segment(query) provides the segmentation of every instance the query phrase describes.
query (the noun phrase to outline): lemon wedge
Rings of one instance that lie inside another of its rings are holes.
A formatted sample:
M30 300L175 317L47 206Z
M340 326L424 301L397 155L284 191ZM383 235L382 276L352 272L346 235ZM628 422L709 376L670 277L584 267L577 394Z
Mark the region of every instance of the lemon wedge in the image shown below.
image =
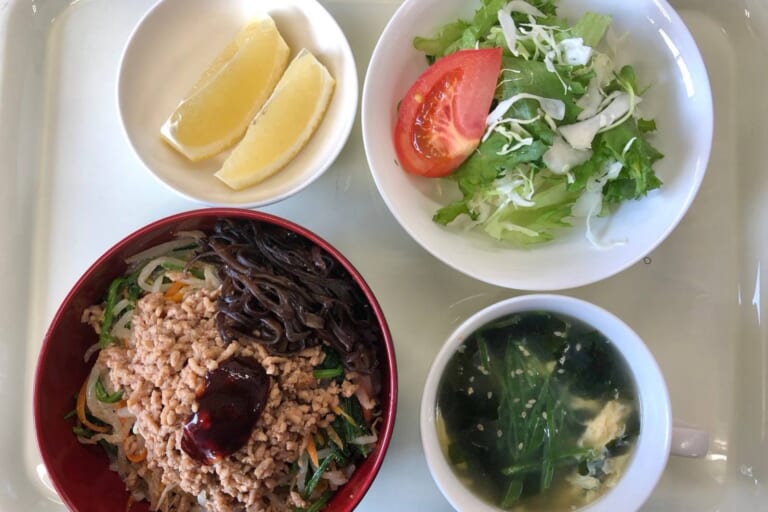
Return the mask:
M267 16L254 21L244 28L230 44L222 50L161 128L161 136L173 147L192 161L202 160L222 151L240 139L247 129L250 122L268 98L286 68L290 51L272 19Z
M253 120L241 142L236 146L215 175L231 188L238 190L257 184L283 168L307 143L322 120L333 93L335 80L324 66L307 49L302 49L289 65L269 99Z

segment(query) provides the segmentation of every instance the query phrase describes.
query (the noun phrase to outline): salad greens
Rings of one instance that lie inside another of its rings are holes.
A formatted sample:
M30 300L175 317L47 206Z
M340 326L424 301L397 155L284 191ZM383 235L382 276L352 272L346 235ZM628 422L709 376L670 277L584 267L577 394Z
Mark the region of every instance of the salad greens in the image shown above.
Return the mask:
M605 216L622 201L641 198L663 184L652 168L663 155L646 139L656 128L654 120L640 118L637 108L643 92L632 65L617 69L608 54L597 51L610 25L611 17L588 12L572 26L557 16L555 0L483 0L472 20L458 20L441 28L433 38L415 37L414 46L425 53L430 62L462 49L500 47L505 51L493 108L487 119L487 130L478 148L451 176L457 183L463 198L436 211L433 220L444 225L455 223L482 227L491 237L525 246L551 240L576 217L586 218L586 236L594 246L606 245L593 235L590 224L594 216Z

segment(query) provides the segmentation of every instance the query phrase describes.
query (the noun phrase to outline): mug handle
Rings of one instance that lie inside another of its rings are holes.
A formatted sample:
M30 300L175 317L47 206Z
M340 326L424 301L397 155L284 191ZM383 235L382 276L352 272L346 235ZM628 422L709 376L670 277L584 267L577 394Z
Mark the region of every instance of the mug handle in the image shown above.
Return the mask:
M709 432L688 426L676 425L672 428L671 455L694 458L698 458L705 457L709 450Z

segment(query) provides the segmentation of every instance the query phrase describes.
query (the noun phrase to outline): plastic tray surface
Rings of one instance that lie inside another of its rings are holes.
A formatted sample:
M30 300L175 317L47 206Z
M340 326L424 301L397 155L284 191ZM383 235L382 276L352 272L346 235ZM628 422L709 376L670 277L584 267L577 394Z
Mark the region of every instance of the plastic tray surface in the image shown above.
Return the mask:
M623 318L649 344L667 378L676 420L709 430L713 442L705 459L671 459L662 479L643 511L768 511L765 487L768 476L768 331L764 322L762 261L768 261L768 143L765 50L768 46L768 2L761 0L674 0L675 5L700 45L712 82L716 120L713 153L703 186L689 213L672 235L642 262L599 284L562 292L597 303ZM0 439L0 511L65 511L51 488L36 448L31 407L32 377L42 337L60 301L84 270L109 246L141 226L165 215L200 207L160 187L135 157L119 125L115 89L120 55L129 33L153 0L0 0L0 205L4 221L0 225L0 281L4 286L0 316L0 402L4 411ZM399 510L450 511L450 507L431 480L422 452L418 429L418 405L430 362L449 333L476 310L519 292L492 287L456 273L426 253L399 227L381 200L368 170L360 136L359 116L348 143L333 167L306 190L265 210L306 226L339 248L361 272L378 297L390 324L398 355L400 398L395 434L381 472L358 509L365 512ZM400 3L395 0L327 0L323 2L347 34L357 59L360 87L377 37Z

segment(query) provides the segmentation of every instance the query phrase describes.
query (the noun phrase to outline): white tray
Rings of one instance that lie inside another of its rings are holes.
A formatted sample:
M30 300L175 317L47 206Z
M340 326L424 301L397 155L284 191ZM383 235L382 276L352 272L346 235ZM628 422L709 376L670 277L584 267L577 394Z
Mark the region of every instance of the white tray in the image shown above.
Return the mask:
M31 381L41 338L61 299L82 272L109 246L146 222L199 206L174 196L147 174L123 137L116 112L115 83L120 53L132 27L154 0L4 0L0 2L0 200L3 221L0 225L0 282L4 283L0 323L0 511L64 511L47 483L34 438L31 408ZM588 299L618 314L639 332L651 347L667 377L676 418L710 430L713 440L711 456L703 460L671 460L660 484L644 511L768 511L765 485L768 475L768 333L763 317L761 263L768 255L768 173L768 142L765 50L768 46L768 2L761 0L680 0L674 2L699 43L711 75L716 107L715 147L707 177L691 211L671 237L642 263L603 283L565 293ZM399 366L400 400L396 430L382 471L359 508L364 511L414 510L435 511L450 510L429 476L420 445L417 410L428 367L446 335L475 310L516 293L485 285L456 273L420 249L395 222L379 197L367 168L358 124L338 161L326 175L299 195L266 209L311 228L343 251L365 276L382 304L395 340ZM348 35L357 58L360 83L378 35L399 1L328 0L324 1Z

